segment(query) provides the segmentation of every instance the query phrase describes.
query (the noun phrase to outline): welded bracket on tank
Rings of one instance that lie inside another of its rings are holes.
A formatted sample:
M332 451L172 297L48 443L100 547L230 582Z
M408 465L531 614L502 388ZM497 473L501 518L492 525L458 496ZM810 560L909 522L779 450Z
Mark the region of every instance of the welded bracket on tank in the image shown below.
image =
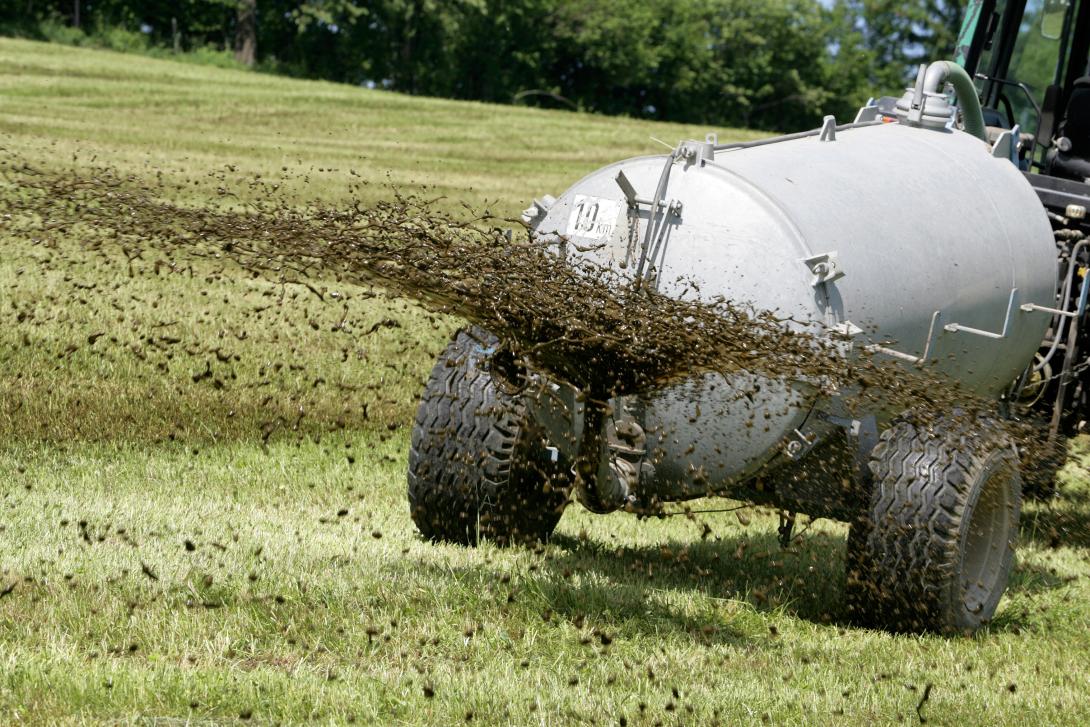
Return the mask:
M873 415L868 415L858 419L837 416L820 410L816 415L820 419L842 428L852 437L858 440L861 449L865 449L868 454L878 440L878 433L876 419Z
M852 479L860 490L869 491L870 488L866 481L866 477L869 472L868 465L873 450L880 438L876 416L872 414L865 415L858 418L845 412L843 417L824 411L818 411L815 416L823 421L842 429L846 435L850 444L855 465L852 469Z
M646 435L634 416L629 413L621 400L615 402L621 411L615 411L610 403L592 400L570 385L552 382L534 375L533 381L521 398L531 417L542 429L546 440L551 443L547 448L549 458L554 464L562 459L574 463L573 472L576 476L576 496L591 512L604 513L634 505L641 478L653 479L655 469L646 459Z
M534 198L532 204L522 212L521 218L524 223L536 230L537 225L543 220L550 209L554 206L556 199L551 195L546 194L541 198Z
M936 333L937 323L941 313L940 309L933 312L929 327L928 335L924 347L922 354L918 357L889 348L874 344L866 346L863 349L871 353L879 353L903 360L916 365L922 364L929 359Z
M880 110L878 104L872 96L864 106L860 108L852 124L857 124L870 123L875 121L879 118Z
M824 142L831 142L836 140L837 123L834 115L826 115L823 120L823 124L820 131L819 137L819 141Z
M653 204L652 200L639 196L630 181L622 170L616 175L615 180L625 196L628 206L632 208L643 206L650 208ZM658 209L670 212L675 209L679 215L682 204L678 201L672 200L668 202L660 200L658 203Z
M557 450L555 458L550 451L550 458L556 461L561 456L569 460L574 460L578 449L577 433L582 430L583 412L583 404L579 399L577 390L569 384L559 384L532 374L530 384L521 399L533 419L542 429L552 448Z
M1064 317L1079 317L1081 313L1077 310L1064 310L1043 306L1036 304L1028 303L1020 305L1020 310L1027 312L1041 312Z
M808 434L796 428L788 438L784 445L784 452L790 459L795 460L801 459L804 456L818 443L819 437L813 433Z
M845 276L845 272L839 267L837 251L831 251L809 257L800 259L808 268L813 276L810 283L813 288L821 284L835 281Z
M1019 165L1018 149L1019 145L1018 141L1021 135L1020 126L1016 124L1012 130L1004 130L998 137L992 147L991 153L993 157L1011 161L1015 166Z
M931 316L931 324L928 328L928 340L923 341L923 353L917 356L873 343L863 347L863 351L870 353L880 353L913 364L919 365L927 362L931 355L931 347L935 340L935 334L938 321L938 316L942 315L942 311L935 311ZM858 336L864 329L846 320L834 329L839 333L848 336Z
M1008 335L1018 292L1018 288L1012 288L1003 324L1002 330L997 333L965 326L955 323L948 324L943 327L948 332L962 332L980 336L995 340L1003 339Z
M714 153L718 142L717 135L713 133L708 133L704 141L694 140L683 141L679 143L676 154L678 159L687 164L694 164L698 162L702 163L706 161L714 160Z

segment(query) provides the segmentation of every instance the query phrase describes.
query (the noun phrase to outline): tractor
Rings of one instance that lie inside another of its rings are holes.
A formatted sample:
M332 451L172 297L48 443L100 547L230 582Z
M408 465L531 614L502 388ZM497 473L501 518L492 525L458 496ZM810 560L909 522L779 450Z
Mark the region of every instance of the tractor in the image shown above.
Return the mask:
M956 404L920 419L886 404L862 412L839 393L754 372L702 372L652 391L600 400L540 370L512 375L511 352L491 332L474 327L459 331L440 356L423 392L411 438L407 486L412 518L425 538L467 544L547 540L572 497L593 513L662 514L664 505L715 495L775 507L782 513L781 536L789 536L795 512L848 522L846 611L857 622L901 632L972 633L993 619L1012 567L1024 492L1048 493L1057 463L1021 448L1003 421L1027 423L1058 447L1084 426L1090 393L1090 343L1085 323L1090 276L1087 212L1090 202L1090 2L978 0L968 6L955 58L924 66L902 96L872 99L847 123L827 115L815 130L749 142L721 143L714 134L681 142L667 153L624 160L589 173L558 197L541 196L522 215L536 238L556 246L558 254L609 268L670 297L698 300L725 297L809 330L821 329L856 350L910 369L928 368L990 404L987 415L962 416Z

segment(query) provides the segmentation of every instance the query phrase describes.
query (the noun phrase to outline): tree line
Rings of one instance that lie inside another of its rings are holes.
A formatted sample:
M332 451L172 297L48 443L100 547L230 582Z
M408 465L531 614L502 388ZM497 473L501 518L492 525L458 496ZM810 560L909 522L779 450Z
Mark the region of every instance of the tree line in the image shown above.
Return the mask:
M85 40L120 30L147 46L183 52L213 48L234 54L237 62L267 71L441 97L561 107L666 120L789 131L815 126L823 112L847 117L870 95L898 92L919 61L951 55L964 4L945 0L472 0L12 0L0 4L0 32L50 38L63 26L68 39Z

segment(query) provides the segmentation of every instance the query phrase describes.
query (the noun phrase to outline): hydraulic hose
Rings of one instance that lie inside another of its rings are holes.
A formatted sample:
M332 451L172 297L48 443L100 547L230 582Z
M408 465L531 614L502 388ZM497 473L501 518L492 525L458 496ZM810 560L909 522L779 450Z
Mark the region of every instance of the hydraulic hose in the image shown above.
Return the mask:
M948 82L953 86L962 115L965 131L986 142L988 141L983 115L976 88L969 74L957 63L950 61L936 61L928 66L925 77L923 89L925 93L941 93L944 84Z
M1076 243L1072 249L1064 284L1061 293L1061 305L1063 310L1067 310L1075 270L1078 266L1078 255L1090 242L1085 239ZM1064 329L1069 323L1066 316L1056 316L1057 320L1052 341L1048 352L1041 361L1035 364L1032 369L1034 373L1044 368L1050 361L1056 352L1059 344L1064 335Z

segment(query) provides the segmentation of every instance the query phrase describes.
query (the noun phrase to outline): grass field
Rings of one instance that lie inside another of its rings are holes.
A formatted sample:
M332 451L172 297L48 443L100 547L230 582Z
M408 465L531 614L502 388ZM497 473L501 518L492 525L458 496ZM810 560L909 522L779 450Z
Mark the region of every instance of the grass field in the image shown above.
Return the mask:
M48 246L0 230L0 722L163 724L252 723L529 724L893 723L966 724L1080 724L1090 719L1090 491L1077 442L1062 498L1027 508L1017 570L994 624L974 638L892 636L842 623L844 526L818 520L785 551L776 542L774 515L760 510L645 521L621 514L596 518L573 505L547 547L473 550L425 543L415 533L404 496L409 427L421 381L458 321L349 289L345 305L322 304L307 292L260 281L220 281L198 262L182 273L155 272L151 261L82 255L77 236ZM238 177L278 178L301 199L344 200L350 169L368 181L363 196L376 201L398 188L510 214L608 160L661 149L649 136L672 142L706 130L573 114L417 98L0 38L0 154L52 170L108 163L140 178L161 173L199 181L230 164ZM214 204L208 182L193 185L186 204ZM718 129L721 137L748 138L750 132Z

